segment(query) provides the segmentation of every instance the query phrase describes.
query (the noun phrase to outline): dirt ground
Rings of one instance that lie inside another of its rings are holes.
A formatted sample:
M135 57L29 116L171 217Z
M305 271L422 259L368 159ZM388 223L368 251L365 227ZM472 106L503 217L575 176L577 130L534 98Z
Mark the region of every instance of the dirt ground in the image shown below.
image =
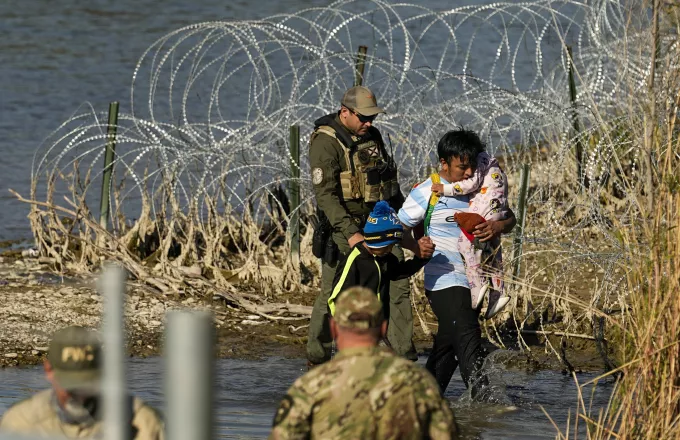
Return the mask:
M0 360L0 366L38 364L46 353L50 337L56 330L69 325L79 325L92 328L99 328L102 305L102 298L97 292L94 277L62 277L51 273L35 259L18 259L6 256L0 258ZM245 313L228 305L221 299L196 300L193 296L178 301L159 294L144 286L130 282L125 312L127 329L128 352L132 356L153 356L162 354L165 313L171 310L188 309L208 310L213 313L216 327L219 356L247 358L273 355L301 357L304 353L302 337L306 334L306 319L287 321L285 325L266 321L261 316Z
M50 337L54 331L70 324L96 328L100 325L102 299L96 289L94 276L70 277L52 274L38 259L20 257L14 253L0 257L0 367L40 363L46 354ZM131 356L145 357L162 355L165 312L180 309L201 309L213 312L217 335L217 354L221 357L253 359L271 356L304 358L308 319L274 322L237 308L217 296L205 299L188 298L174 299L160 294L146 286L129 282L126 315L128 351ZM546 350L545 337L524 338L530 345L520 350L512 335L507 335L505 342L507 349L518 350L509 367L524 369L548 369L565 370L565 364L551 350ZM577 371L589 371L602 369L602 362L593 341L572 340L565 347L566 356ZM427 320L429 335L422 327L417 317L414 321L415 344L420 354L426 356L432 344L432 335L437 325ZM312 305L314 298L312 294L302 297L298 295L290 302ZM487 349L492 350L498 348L488 342Z

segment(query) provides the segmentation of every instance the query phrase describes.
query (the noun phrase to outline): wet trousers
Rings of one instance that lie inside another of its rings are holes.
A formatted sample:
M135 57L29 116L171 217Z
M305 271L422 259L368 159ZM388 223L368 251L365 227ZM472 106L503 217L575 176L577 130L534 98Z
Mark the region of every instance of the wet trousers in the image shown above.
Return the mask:
M481 389L487 385L487 378L481 373L486 353L481 344L481 330L478 320L479 311L472 309L470 292L468 288L456 286L436 291L426 291L426 295L434 313L438 320L438 331L434 341L434 345L425 367L436 379L443 394L447 387L456 368L460 366L461 375L466 387L471 388L471 395L473 400Z
M413 317L410 296L410 287L408 279L390 282L389 317L387 339L391 347L397 354L412 360L417 360L417 353L412 342L413 332ZM337 263L331 266L323 261L321 291L315 301L308 331L307 358L311 363L318 364L331 360L332 338L330 332L329 320L331 316L328 306L328 301L333 289L333 281ZM402 261L404 260L403 250L399 246L394 246L392 253ZM345 241L343 246L338 245L340 252L347 254L350 250L348 245Z

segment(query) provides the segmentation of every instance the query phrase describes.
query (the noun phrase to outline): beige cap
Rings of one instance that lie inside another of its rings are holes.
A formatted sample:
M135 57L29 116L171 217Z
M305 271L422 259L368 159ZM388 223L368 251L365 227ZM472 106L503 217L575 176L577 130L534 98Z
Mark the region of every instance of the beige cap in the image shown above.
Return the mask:
M354 86L346 91L341 101L342 105L364 116L372 116L386 112L380 107L378 107L375 95L367 88L362 86Z

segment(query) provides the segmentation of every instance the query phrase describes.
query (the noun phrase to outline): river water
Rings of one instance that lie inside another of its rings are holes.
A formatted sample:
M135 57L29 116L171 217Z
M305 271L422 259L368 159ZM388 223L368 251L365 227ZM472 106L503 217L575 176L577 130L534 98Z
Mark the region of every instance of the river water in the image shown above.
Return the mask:
M510 403L517 408L495 405L470 404L464 397L465 388L460 376L456 373L446 393L466 439L544 439L555 438L555 430L541 409L541 405L563 431L570 409L573 413L577 400L577 390L572 378L553 371L545 371L529 374L501 369L492 379L492 384L503 384ZM265 360L253 361L225 359L217 361L216 394L216 416L219 438L245 439L266 437L279 401L292 382L306 370L304 360L297 359L270 358ZM163 364L160 358L130 359L129 366L129 381L131 390L157 408L163 408ZM0 371L0 414L13 403L47 386L40 367L8 368ZM591 404L594 412L606 406L612 385L599 384ZM593 378L593 374L579 374L578 379L582 384ZM589 386L583 390L587 405L591 403Z

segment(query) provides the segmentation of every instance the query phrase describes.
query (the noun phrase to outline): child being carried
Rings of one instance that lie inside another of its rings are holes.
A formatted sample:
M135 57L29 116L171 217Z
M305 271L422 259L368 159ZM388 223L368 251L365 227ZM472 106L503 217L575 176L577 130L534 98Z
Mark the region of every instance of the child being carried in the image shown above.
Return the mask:
M498 237L482 242L473 235L476 226L487 221L506 219L508 215L507 194L507 179L497 160L484 151L477 155L475 172L471 178L449 184L432 184L432 191L442 196L455 196L469 194L469 213L455 213L454 218L461 228L462 233L459 239L459 249L465 261L466 273L470 286L473 310L479 308L485 295L489 292L489 301L485 319L490 319L506 306L510 298L504 294L504 290L501 245Z

